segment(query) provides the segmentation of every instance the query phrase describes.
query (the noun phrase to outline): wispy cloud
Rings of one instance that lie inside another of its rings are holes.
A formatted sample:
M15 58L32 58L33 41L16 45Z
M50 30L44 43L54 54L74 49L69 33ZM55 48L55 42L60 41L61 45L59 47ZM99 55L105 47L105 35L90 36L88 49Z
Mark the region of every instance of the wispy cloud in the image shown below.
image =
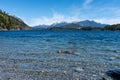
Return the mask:
M54 23L65 22L69 22L78 21L79 20L77 16L75 15L71 16L67 16L62 14L60 14L56 12L54 12L52 17L44 17L38 18L33 20L31 26L40 25L41 24L42 25L43 24L50 25Z
M109 19L103 18L99 18L101 19L94 19L95 21L105 24L111 24L109 25L115 24L119 24L120 22L120 18L118 18L112 19L114 18Z
M33 19L30 25L33 26L43 24L50 25L54 23L65 22L72 22L76 21L89 20L93 20L101 23L108 24L115 24L120 23L120 18L118 17L120 17L119 13L120 15L120 11L119 7L109 6L111 7L107 6L94 6L92 5L90 9L89 7L89 5L94 1L92 0L85 0L85 2L83 4L84 7L81 6L81 7L77 5L72 5L68 11L68 14L63 13L65 12L58 13L57 10L52 9L51 12L54 14L51 16L44 16ZM85 8L89 8L89 9L85 9Z
M83 2L83 7L86 8L88 8L89 4L93 2L93 0L85 0L84 4Z

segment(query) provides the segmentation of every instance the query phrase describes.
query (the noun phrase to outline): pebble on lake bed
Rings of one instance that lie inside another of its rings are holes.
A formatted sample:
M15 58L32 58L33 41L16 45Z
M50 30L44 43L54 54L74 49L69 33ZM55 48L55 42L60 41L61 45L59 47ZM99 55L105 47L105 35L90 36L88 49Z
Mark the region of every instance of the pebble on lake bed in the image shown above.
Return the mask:
M69 54L73 54L74 52L75 51L69 50L65 50L67 51L62 50L58 50L57 53L62 53Z
M62 50L58 50L57 53L64 53L64 51Z
M76 72L83 72L85 70L81 68L77 68L73 70Z

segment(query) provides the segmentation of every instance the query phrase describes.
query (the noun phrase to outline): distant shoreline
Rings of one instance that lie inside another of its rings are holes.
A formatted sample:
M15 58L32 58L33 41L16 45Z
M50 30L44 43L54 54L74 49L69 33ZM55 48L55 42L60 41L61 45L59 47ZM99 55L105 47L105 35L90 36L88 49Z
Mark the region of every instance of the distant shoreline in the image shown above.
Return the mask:
M67 30L65 31L69 30L67 31L71 30L82 31L120 31L120 30L86 30L74 29L62 29L56 30L44 29L32 29L28 30L0 30L0 32L1 32L5 31L3 32L11 31L40 31L44 30L53 31L58 31Z

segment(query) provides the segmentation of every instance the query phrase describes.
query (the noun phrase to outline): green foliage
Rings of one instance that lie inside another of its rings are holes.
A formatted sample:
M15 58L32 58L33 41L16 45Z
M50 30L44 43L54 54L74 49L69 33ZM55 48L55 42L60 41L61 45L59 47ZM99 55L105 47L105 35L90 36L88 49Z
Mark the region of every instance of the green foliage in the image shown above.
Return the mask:
M63 30L61 29L66 30L70 29L83 30L120 30L120 24L108 25L103 28L101 27L95 27L87 26L89 27L85 26L87 27L82 27L76 24L72 23L64 26L56 27L47 28L50 30Z
M21 19L14 16L12 16L5 12L1 10L0 11L0 30L4 29L7 30L20 30L24 29L29 28Z
M93 27L87 26L89 27L85 26L87 27L83 27L79 25L72 23L64 26L56 27L47 28L49 29L47 30L103 30L103 28L99 27Z
M68 30L66 29L70 30L75 29L76 30L80 29L80 26L76 24L72 23L64 26L56 27L47 28L50 30Z
M82 27L81 30L103 30L103 28L99 27Z
M106 28L103 29L108 30L120 30L120 24L116 24L112 25L108 25L104 27Z

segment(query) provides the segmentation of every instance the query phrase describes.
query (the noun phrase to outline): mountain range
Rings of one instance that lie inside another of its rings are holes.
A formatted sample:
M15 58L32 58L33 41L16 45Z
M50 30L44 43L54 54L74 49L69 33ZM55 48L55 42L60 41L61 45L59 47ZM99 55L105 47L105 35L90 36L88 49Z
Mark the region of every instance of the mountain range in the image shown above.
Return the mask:
M30 27L19 18L15 16L10 15L4 11L0 10L0 31L3 30L33 30L37 29L35 30L44 29L53 30L68 29L73 29L88 30L120 30L120 24L115 24L111 25L103 24L93 21L88 20L75 22L67 23L68 22L55 23L51 25L40 25L32 27Z
M55 28L53 27L58 28L56 27L60 28L64 27L68 28L72 28L76 27L74 28L87 27L98 27L102 28L106 26L106 24L102 24L94 21L86 20L84 21L75 22L67 23L68 22L55 23L51 25L41 25L35 26L32 28L37 29L41 29L46 28L44 29L49 28Z

